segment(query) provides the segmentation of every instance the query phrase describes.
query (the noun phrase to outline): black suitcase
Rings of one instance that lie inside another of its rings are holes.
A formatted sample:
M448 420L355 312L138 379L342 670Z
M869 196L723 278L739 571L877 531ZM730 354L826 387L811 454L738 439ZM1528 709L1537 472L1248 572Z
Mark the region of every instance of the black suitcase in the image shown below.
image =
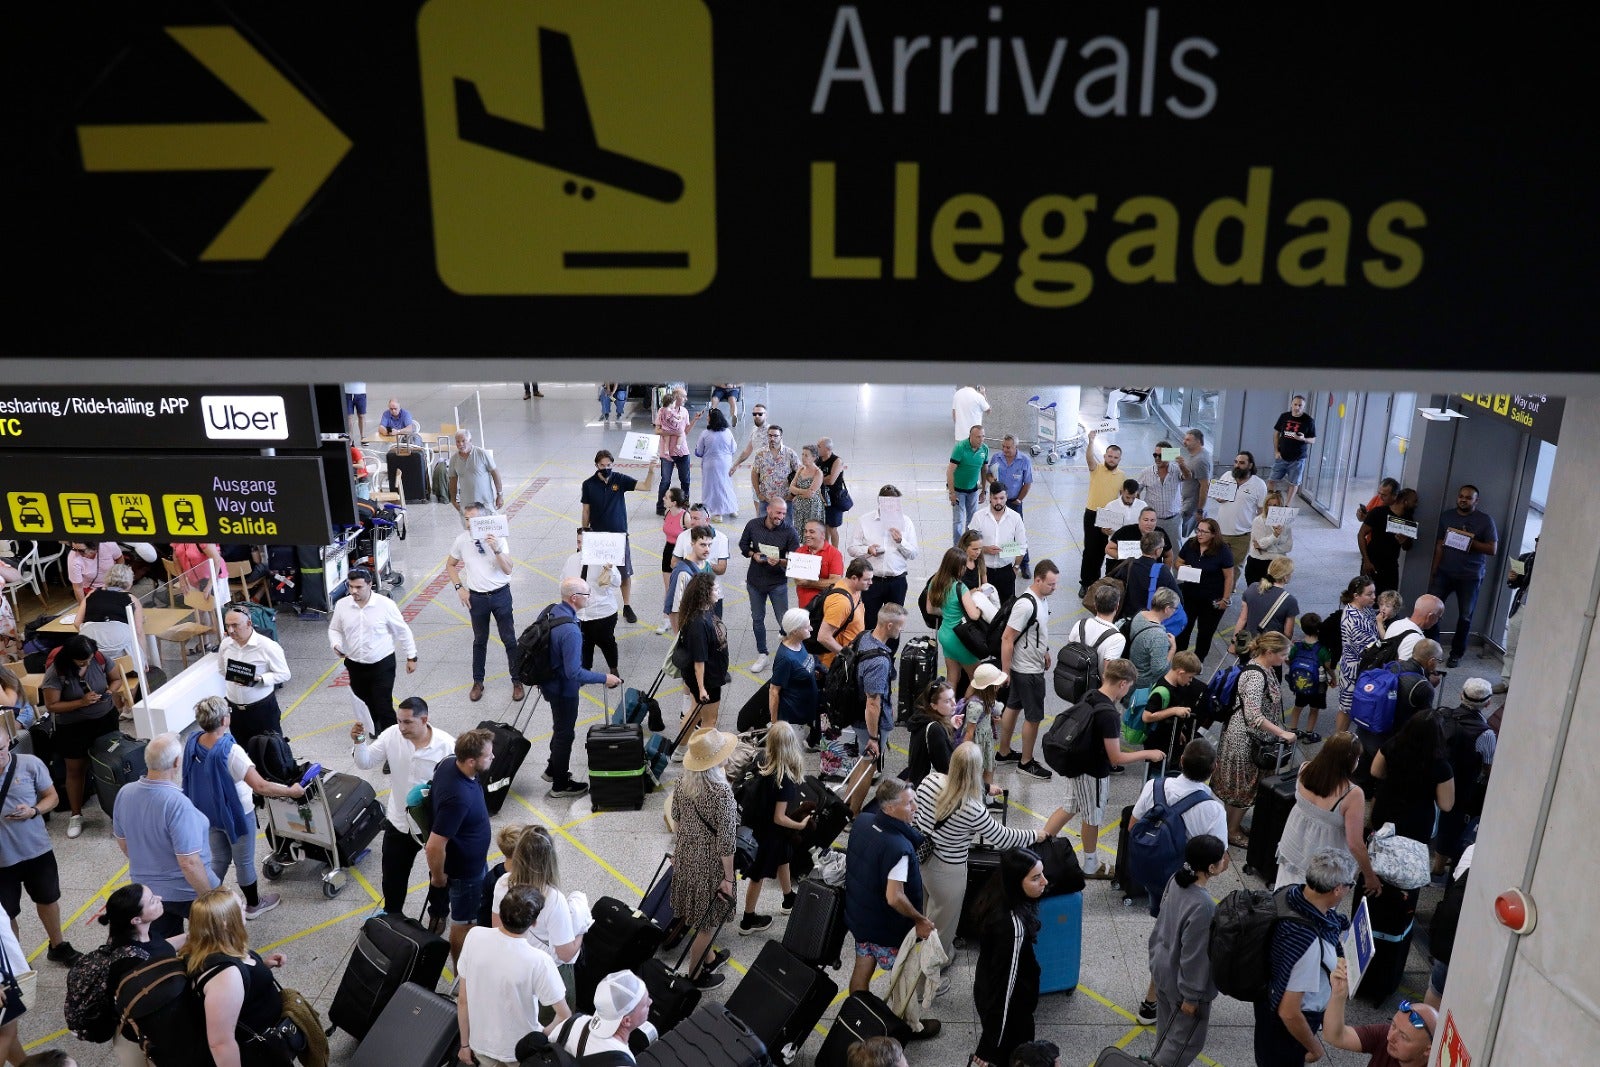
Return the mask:
M413 447L409 455L400 456L394 448L386 454L386 467L388 475L388 487L391 492L396 490L396 472L403 474L404 494L404 504L418 504L427 502L429 488L428 473L423 452L419 447Z
M1289 815L1295 805L1297 776L1293 773L1261 777L1258 784L1244 871L1263 879L1269 888L1275 883L1278 870L1276 852Z
M847 1067L849 1049L855 1044L873 1037L889 1036L904 1045L911 1037L911 1028L890 1010L888 1005L872 992L851 993L841 1004L834 1021L814 1061L816 1067Z
M808 801L812 803L815 817L807 830L801 833L801 845L806 849L828 850L849 824L851 817L849 806L829 785L816 776L808 774L799 787L799 801L790 808L791 817L799 805Z
M321 779L321 787L326 796L332 818L340 866L350 866L358 861L382 828L384 821L384 806L377 798L370 783L353 775L331 772Z
M594 811L637 811L643 808L646 791L645 762L643 728L638 725L597 724L590 727L586 737L586 747L591 804Z
M801 961L815 966L836 968L842 965L842 950L846 930L844 915L844 887L830 886L819 879L807 878L795 885L796 900L786 925L781 943Z
M1148 897L1148 890L1135 882L1128 870L1129 844L1133 807L1130 805L1123 808L1119 819L1115 862L1113 866L1112 886L1122 891L1122 905L1131 907L1137 900Z
M740 733L745 733L755 729L769 725L771 721L770 698L771 681L763 683L738 711L736 718L736 730Z
M478 728L492 731L494 758L490 769L479 777L485 791L487 808L491 815L499 813L504 804L514 779L531 750L531 743L524 733L523 716L520 710L511 723L484 720L477 724ZM531 708L525 717L531 723L534 712ZM534 696L533 708L537 708L540 697Z
M930 636L920 636L907 641L902 649L897 683L898 687L895 718L896 723L907 721L916 702L936 675L939 658L936 639Z
M766 1046L754 1032L722 1004L708 1002L700 1005L688 1019L638 1053L636 1060L638 1067L766 1067L771 1063Z
M769 941L764 945L755 962L726 1001L727 1009L744 1022L769 1049L775 1062L786 1064L793 1062L803 1044L838 992L837 984L822 971L802 962L777 942Z
M414 983L401 985L383 1008L376 1021L349 1060L349 1067L440 1067L455 1063L459 1045L459 1032L456 1002Z
M99 803L105 814L112 814L115 799L120 789L142 777L146 771L145 752L148 742L128 736L120 732L111 732L96 738L90 748L90 769Z
M1420 890L1403 890L1384 882L1381 895L1367 899L1374 942L1374 954L1363 975L1357 994L1363 1000L1381 1008L1400 987L1404 978L1415 928L1415 916ZM1354 908L1365 895L1363 883L1358 882Z
M670 967L664 961L654 958L648 959L634 969L648 989L651 999L649 1020L659 1033L666 1033L688 1018L701 1002L702 993L687 976L686 964L695 939L685 938L686 943L675 965ZM723 926L719 923L711 938L714 945L720 934Z
M981 928L976 912L977 903L982 892L994 873L999 869L999 851L984 847L974 846L969 849L966 890L957 926L957 937L965 940L967 944L975 947Z
M386 913L370 917L361 928L350 959L328 1011L330 1032L339 1027L358 1039L364 1038L385 1006L402 984L410 982L430 991L437 985L449 953L448 941L427 931L420 923L406 916Z
M612 897L601 897L592 907L593 924L585 935L583 950L575 969L575 1011L592 1013L594 991L600 980L608 974L621 970L634 970L655 955L665 938L665 931L640 911Z
M1115 1046L1108 1046L1102 1051L1094 1062L1093 1067L1146 1067L1149 1061Z

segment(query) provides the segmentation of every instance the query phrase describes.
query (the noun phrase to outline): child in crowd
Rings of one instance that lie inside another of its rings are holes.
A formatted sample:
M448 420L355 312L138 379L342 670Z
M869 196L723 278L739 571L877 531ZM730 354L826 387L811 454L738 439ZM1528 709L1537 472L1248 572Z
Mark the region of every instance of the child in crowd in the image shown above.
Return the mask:
M1320 638L1323 618L1312 611L1301 615L1299 630L1287 667L1290 684L1294 694L1294 707L1287 717L1287 726L1296 732L1302 743L1313 744L1322 740L1316 729L1319 713L1327 706L1327 684L1333 667L1329 651L1321 646ZM1302 709L1309 709L1305 731L1301 731L1298 726Z
M1195 735L1195 724L1191 715L1205 688L1198 680L1203 665L1195 653L1186 650L1175 653L1170 667L1158 683L1151 688L1142 716L1145 732L1141 743L1144 748L1160 750L1168 755L1161 763L1147 763L1146 781L1159 775L1171 764L1175 753L1181 754L1183 748Z
M665 498L666 510L663 517L662 530L665 540L661 564L664 594L670 593L671 573L673 569L675 546L684 529L688 514L688 502L684 490L678 486L668 489ZM665 634L670 631L670 621L665 619L656 633Z

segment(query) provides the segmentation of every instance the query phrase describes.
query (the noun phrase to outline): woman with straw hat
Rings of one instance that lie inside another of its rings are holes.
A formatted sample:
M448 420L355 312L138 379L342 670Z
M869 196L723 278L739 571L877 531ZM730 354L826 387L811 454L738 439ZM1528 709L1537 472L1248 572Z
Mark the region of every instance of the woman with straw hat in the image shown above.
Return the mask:
M733 911L735 883L734 856L739 820L737 805L723 767L738 745L737 735L703 727L690 736L683 764L685 775L672 797L671 812L677 827L674 844L671 901L674 914L695 925L696 935L689 956L692 961L688 976L701 991L716 988L726 979L719 969L729 956L728 950L710 951L713 937Z

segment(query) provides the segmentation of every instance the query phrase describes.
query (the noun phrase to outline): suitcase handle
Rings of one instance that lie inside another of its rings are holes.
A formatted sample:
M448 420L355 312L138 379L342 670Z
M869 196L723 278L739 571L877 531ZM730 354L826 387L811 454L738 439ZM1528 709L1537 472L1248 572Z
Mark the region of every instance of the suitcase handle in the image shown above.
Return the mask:
M675 972L686 976L688 972L683 969L696 939L685 936L687 942L674 968ZM716 905L718 898L727 900L730 906L730 915L737 910L735 898L731 895L721 891L720 886L711 905L707 909L707 917ZM708 947L713 947L718 939L727 919L717 925ZM703 926L705 921L704 916L700 924L695 927L696 932ZM736 870L734 877L737 884L738 874Z

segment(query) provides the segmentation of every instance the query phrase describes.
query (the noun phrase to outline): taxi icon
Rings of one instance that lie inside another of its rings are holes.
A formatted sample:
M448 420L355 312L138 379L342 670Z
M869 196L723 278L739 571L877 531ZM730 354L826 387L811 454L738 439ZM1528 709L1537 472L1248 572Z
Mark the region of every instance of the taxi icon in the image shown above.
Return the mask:
M151 532L150 524L143 511L131 505L127 505L119 517L119 522L125 532Z

